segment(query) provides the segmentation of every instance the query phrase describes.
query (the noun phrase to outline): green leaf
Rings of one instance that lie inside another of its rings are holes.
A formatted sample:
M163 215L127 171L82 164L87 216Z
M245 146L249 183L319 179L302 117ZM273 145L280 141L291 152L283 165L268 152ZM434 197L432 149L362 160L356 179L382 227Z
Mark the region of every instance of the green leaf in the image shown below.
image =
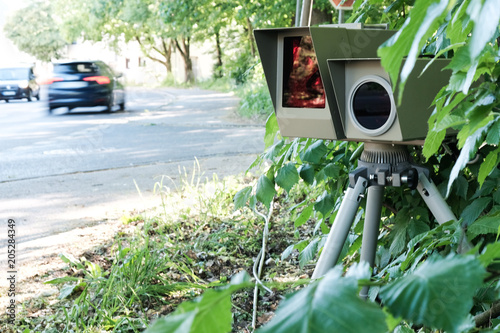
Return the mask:
M311 185L314 181L314 176L315 174L314 167L308 164L307 164L300 166L300 170L299 172L300 176L307 184Z
M428 159L436 153L440 147L446 135L446 130L437 131L431 130L430 129L425 140L424 145L423 152L424 156Z
M269 116L266 122L266 127L264 141L266 150L269 147L274 144L274 140L276 136L276 134L279 130L279 128L276 116L274 112L269 115Z
M56 278L45 281L44 284L59 284L69 282L73 282L81 280L78 277L66 276L61 278Z
M85 269L85 266L73 256L71 254L61 253L59 256L63 262L74 266L78 268L79 269Z
M454 186L455 192L457 196L463 198L463 199L467 199L467 193L469 188L469 184L467 180L464 176L458 176L454 184Z
M473 200L473 202L464 209L460 217L462 220L462 226L468 226L476 220L479 216L487 207L491 203L492 199L491 197L484 197Z
M486 157L480 167L478 177L478 181L480 185L481 186L482 186L486 178L497 166L498 155L500 154L500 149L496 149L495 151L491 151Z
M498 28L500 17L500 9L498 5L498 0L486 0L482 6L480 11L474 10L469 11L471 18L474 22L474 26L471 39L469 42L469 51L471 60L478 58L484 48L486 43L490 42L495 37L498 32ZM477 6L477 4L471 4L470 7Z
M256 332L261 333L354 333L365 332L368 326L371 333L387 332L387 326L385 322L385 314L378 306L370 302L361 300L358 295L358 287L357 280L353 278L343 278L341 268L335 268L326 274L324 278L301 290L281 303L274 318Z
M324 144L323 140L316 140L314 143L309 146L301 156L302 161L307 162L314 164L319 164L324 156L327 152L327 148Z
M399 226L397 230L393 240L392 240L390 248L390 252L393 256L397 256L398 255L403 251L407 244L406 229L406 227L400 226Z
M434 34L443 18L448 5L448 0L432 0L428 1L416 1L414 6L410 13L410 17L405 22L402 28L390 39L379 48L378 54L381 59L383 66L390 75L391 81L395 83L398 82L398 74L400 77L398 103L400 102L405 83L415 64L417 58L426 40ZM408 56L400 73L402 58Z
M277 142L268 149L266 151L264 155L264 158L272 161L273 160L278 156L279 156L284 145L284 140L281 140Z
M321 213L324 217L325 216L333 209L335 205L335 201L334 196L325 191L318 199L314 207L316 211Z
M252 186L248 186L237 192L233 199L234 205L234 209L237 210L245 206L248 201L250 197L252 192Z
M288 192L289 192L294 185L298 183L299 179L299 175L295 165L294 163L289 163L284 166L279 169L278 169L276 178L275 180L277 185L278 185L284 189Z
M73 292L79 288L84 287L87 285L85 282L81 282L81 283L72 284L68 284L63 286L60 291L60 296L59 294L58 299L64 299L71 295Z
M316 176L317 181L332 179L330 178L337 178L339 177L340 169L339 165L338 165L334 163L330 163L324 167Z
M232 319L231 308L231 294L240 289L251 286L248 275L244 272L236 275L228 286L223 289L213 290L206 290L203 295L197 298L193 301L185 302L178 306L175 312L154 322L145 333L162 333L166 332L179 333L203 332L206 333L222 333L231 331L231 323Z
M500 214L498 213L493 215L483 217L479 219L470 225L467 230L467 236L469 240L471 240L480 235L487 234L497 234L500 226Z
M286 260L288 258L295 248L295 245L293 244L289 246L283 251L283 252L281 256L281 260Z
M454 181L457 177L459 173L465 166L469 161L472 155L476 153L477 149L477 143L482 139L484 131L489 127L485 126L476 131L475 133L467 137L465 143L460 152L460 154L455 164L454 165L450 174L447 189L447 196L449 193L452 185Z
M490 128L486 137L486 142L491 145L499 145L500 141L500 118L498 118L495 122Z
M295 228L297 228L301 226L307 222L312 214L314 205L310 205L305 208L302 211L295 221L294 224Z
M475 292L482 284L485 274L485 270L477 259L471 256L450 255L445 258L432 257L423 263L412 274L405 276L382 288L380 292L381 299L390 310L393 315L401 317L416 324L421 324L433 328L442 329L448 332L459 332L460 327L467 321L468 314L473 304L473 297Z
M266 175L261 175L257 183L256 194L256 198L268 208L270 207L270 203L274 197L276 193L276 191L274 187L274 183L268 178L267 179Z
M478 258L478 259L484 267L486 267L493 263L496 259L500 258L500 242L495 242L497 243L492 243L487 245L483 252Z
M306 264L313 259L317 252L318 248L318 243L320 239L321 238L315 238L307 245L305 249L300 252L299 257L299 265L300 269L303 269Z

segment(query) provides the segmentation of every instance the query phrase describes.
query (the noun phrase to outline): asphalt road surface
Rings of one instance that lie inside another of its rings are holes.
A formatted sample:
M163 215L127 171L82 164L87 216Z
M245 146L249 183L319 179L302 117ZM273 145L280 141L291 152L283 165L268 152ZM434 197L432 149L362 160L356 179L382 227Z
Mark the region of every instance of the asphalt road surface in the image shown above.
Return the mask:
M69 113L64 109L55 110L54 115L49 115L44 100L30 103L23 101L0 102L0 240L0 263L5 263L8 237L7 222L10 218L16 222L17 260L22 261L33 259L33 255L50 246L54 236L72 229L102 223L131 211L144 209L157 204L158 196L153 193L154 184L166 176L173 187L176 180L180 180L179 167L191 173L196 158L200 161L202 174L195 175L210 178L214 172L220 177L243 172L263 149L264 125L240 122L233 114L239 100L234 95L198 90L133 88L128 90L126 110L108 113L95 109L77 109Z

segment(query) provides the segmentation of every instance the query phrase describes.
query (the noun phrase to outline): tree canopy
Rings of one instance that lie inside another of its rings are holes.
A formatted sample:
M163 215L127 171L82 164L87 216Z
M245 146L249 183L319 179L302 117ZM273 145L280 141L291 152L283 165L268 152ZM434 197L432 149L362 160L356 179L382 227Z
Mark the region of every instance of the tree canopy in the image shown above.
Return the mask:
M18 49L31 55L42 61L50 61L53 59L58 59L62 54L63 49L66 43L59 31L57 23L53 15L53 7L51 2L34 2L24 9L16 12L13 16L9 17L4 27L5 32L7 37L12 40Z

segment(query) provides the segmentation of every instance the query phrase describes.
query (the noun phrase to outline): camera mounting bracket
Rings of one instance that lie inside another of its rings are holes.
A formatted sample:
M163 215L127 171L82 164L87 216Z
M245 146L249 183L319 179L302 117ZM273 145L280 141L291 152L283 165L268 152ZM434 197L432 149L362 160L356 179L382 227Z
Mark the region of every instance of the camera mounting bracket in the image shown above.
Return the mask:
M368 186L385 186L400 187L405 184L411 189L416 189L418 184L418 175L423 174L429 178L429 170L412 162L409 154L405 147L399 145L395 145L375 143L365 143L364 150L358 162L358 168L349 174L350 186L354 186L360 176L368 180Z

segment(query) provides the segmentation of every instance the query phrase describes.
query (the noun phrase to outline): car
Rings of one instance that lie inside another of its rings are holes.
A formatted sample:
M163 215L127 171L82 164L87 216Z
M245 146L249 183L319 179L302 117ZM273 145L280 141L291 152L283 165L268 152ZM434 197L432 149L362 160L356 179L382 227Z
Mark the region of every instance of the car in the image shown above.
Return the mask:
M0 100L4 100L8 102L15 99L22 99L26 98L30 102L35 98L40 101L40 89L33 71L33 67L10 67L6 68L0 68Z
M121 111L125 109L125 92L123 83L121 82L122 75L116 73L106 64L102 61L72 61L68 62L53 63L53 76L47 81L48 87L48 110L51 114L55 108L66 107L70 111L73 109L81 107L105 107L105 110L111 112L117 105Z

